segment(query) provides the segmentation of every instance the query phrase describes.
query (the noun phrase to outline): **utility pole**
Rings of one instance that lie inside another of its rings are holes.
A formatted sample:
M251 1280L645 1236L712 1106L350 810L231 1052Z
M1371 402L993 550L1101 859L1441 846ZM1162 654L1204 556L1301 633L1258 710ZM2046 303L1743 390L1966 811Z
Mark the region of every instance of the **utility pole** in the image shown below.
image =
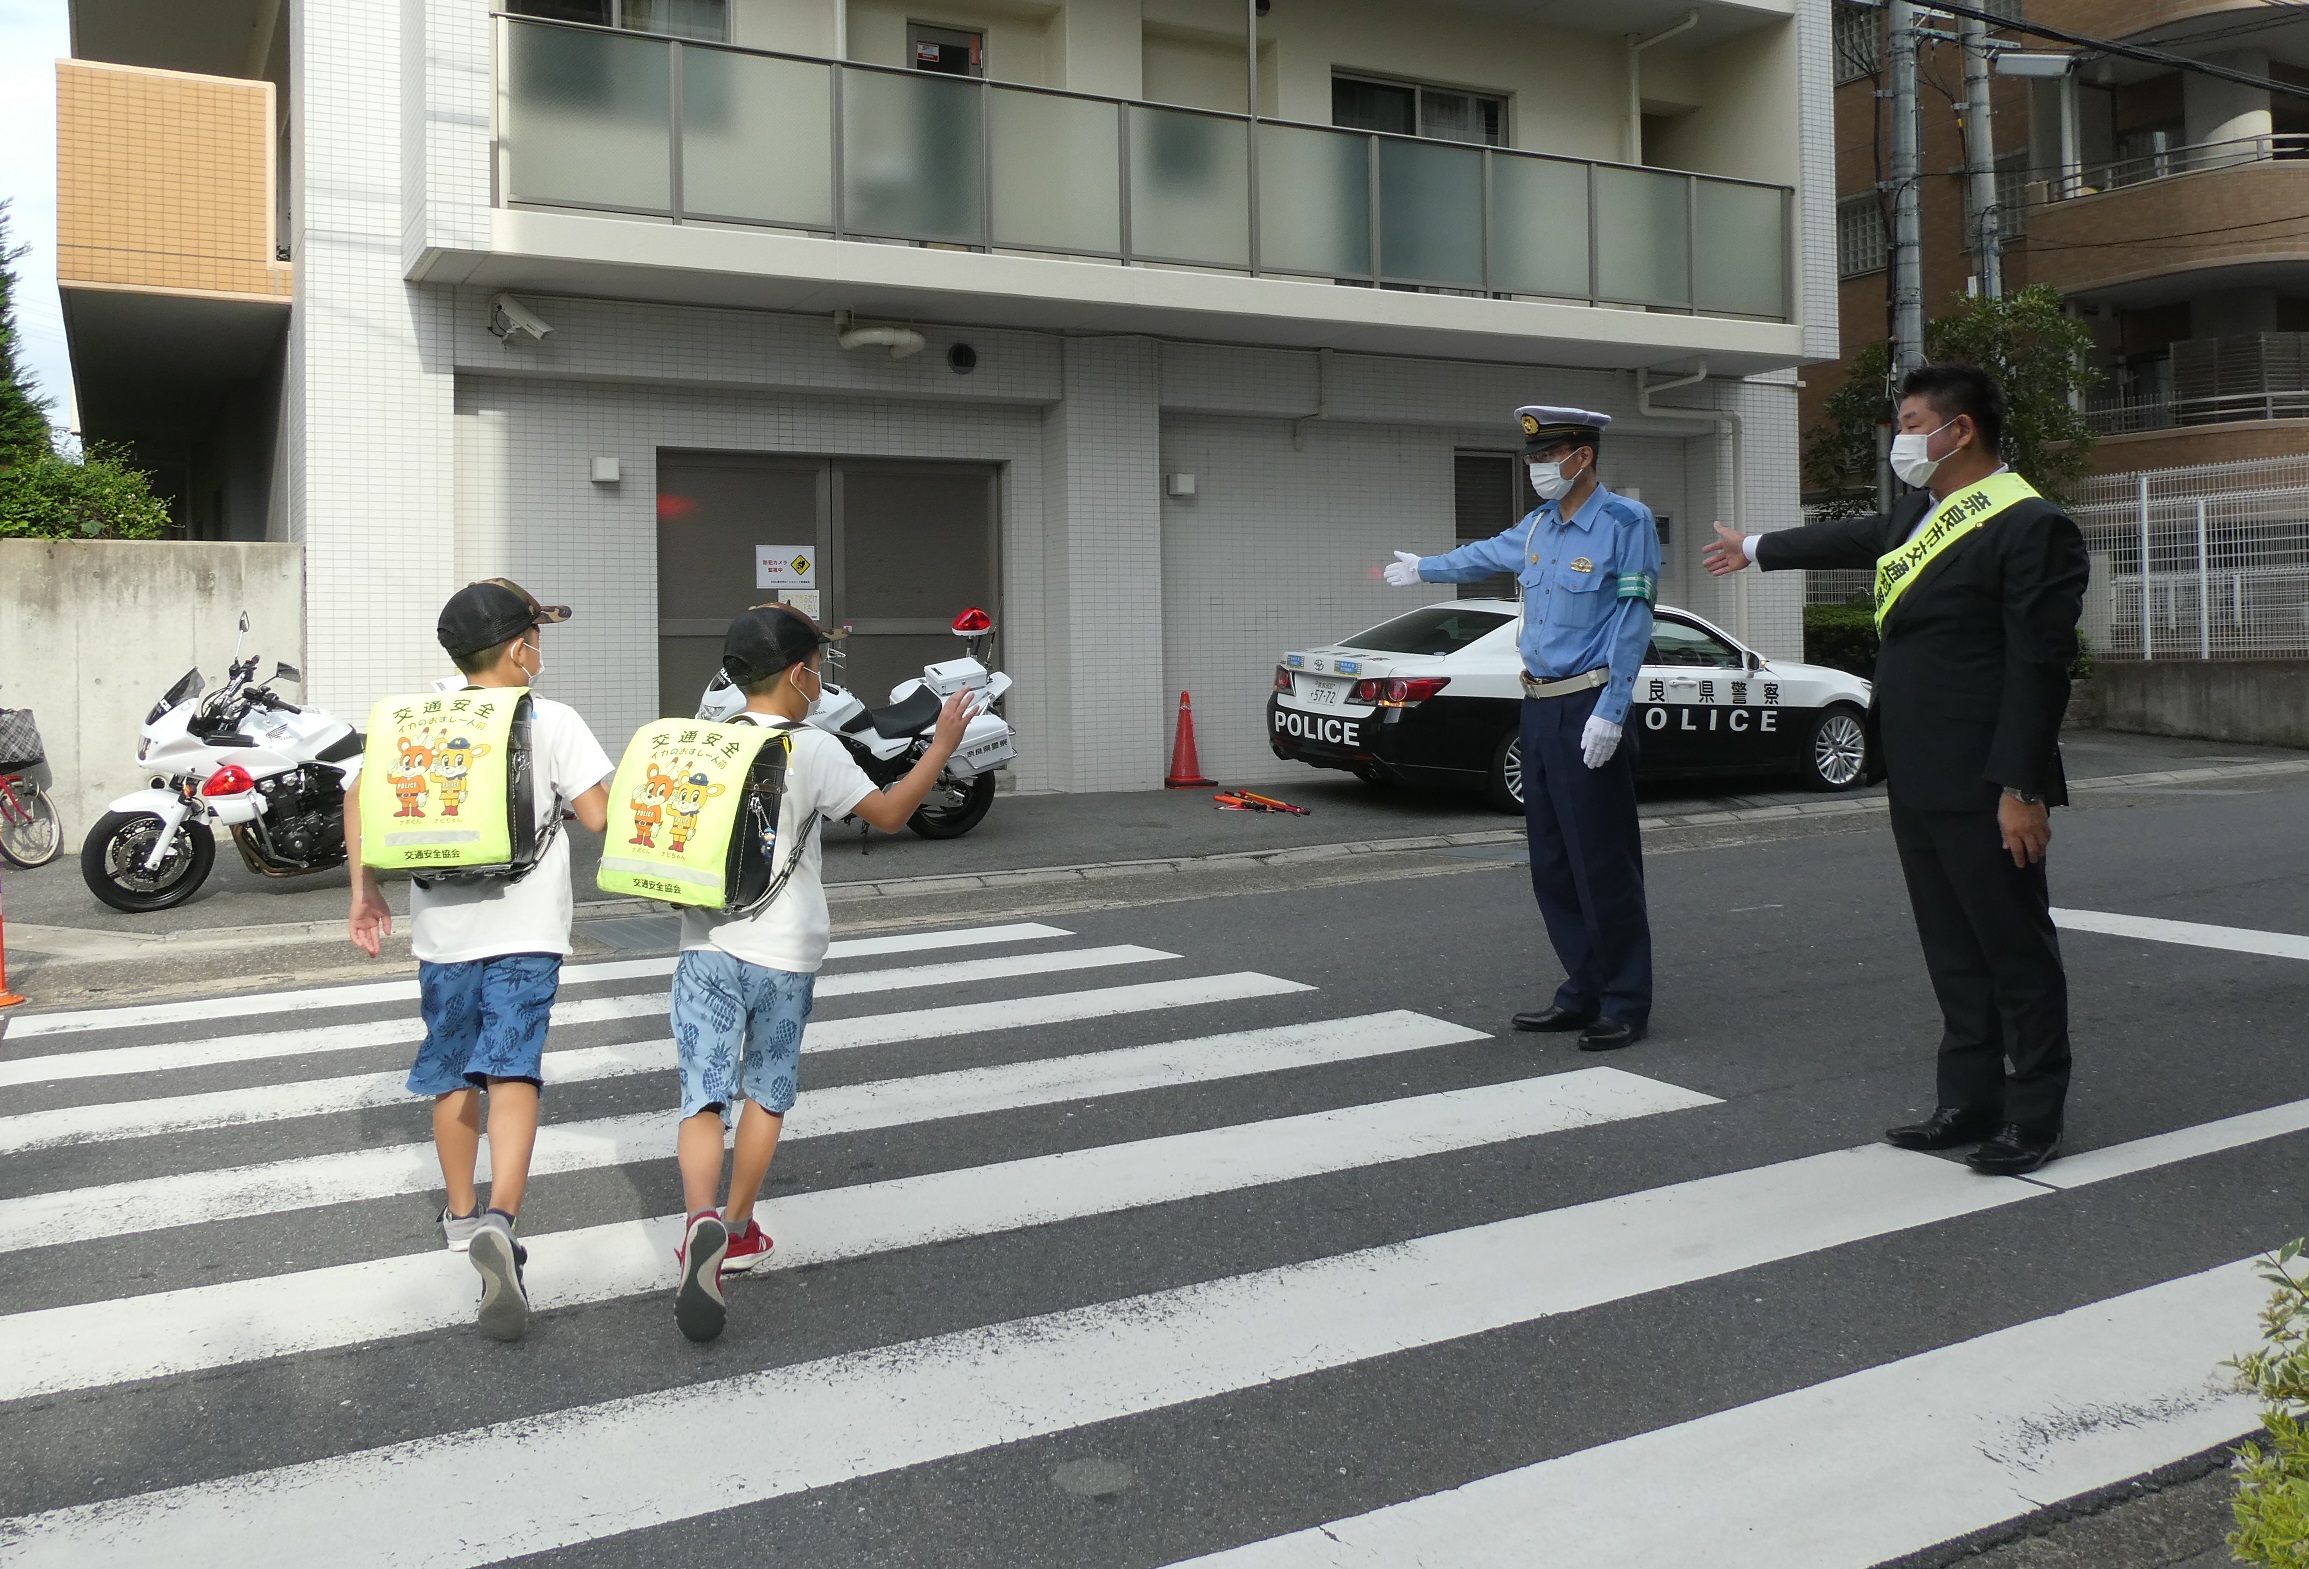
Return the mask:
M1917 31L1915 6L1908 0L1890 0L1886 7L1891 85L1891 177L1893 205L1890 245L1893 330L1892 372L1896 380L1924 363L1922 263L1920 209L1920 158L1917 91Z
M1973 216L1976 271L1981 294L1990 300L2001 298L2001 219L1995 170L1990 89L1992 59L1986 22L1976 17L1962 17L1959 30L1965 65L1966 107L1964 126L1968 179Z

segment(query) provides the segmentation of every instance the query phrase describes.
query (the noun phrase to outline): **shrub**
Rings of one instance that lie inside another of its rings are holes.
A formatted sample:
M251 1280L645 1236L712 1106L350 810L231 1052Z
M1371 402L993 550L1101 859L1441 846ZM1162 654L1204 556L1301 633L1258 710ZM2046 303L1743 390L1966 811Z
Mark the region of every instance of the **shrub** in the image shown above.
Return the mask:
M2238 1527L2226 1540L2235 1555L2244 1561L2290 1569L2309 1569L2309 1276L2295 1277L2287 1267L2304 1252L2305 1241L2296 1239L2260 1265L2260 1271L2275 1289L2261 1316L2264 1338L2262 1348L2232 1361L2242 1385L2260 1398L2268 1446L2248 1442L2237 1451L2238 1492L2231 1507Z
M1804 657L1807 662L1834 668L1871 679L1879 644L1871 606L1858 600L1841 604L1807 605L1804 611Z
M96 538L159 539L172 521L166 503L151 492L148 476L112 452L96 448L76 458L49 450L25 455L12 467L0 468L0 537L68 539Z

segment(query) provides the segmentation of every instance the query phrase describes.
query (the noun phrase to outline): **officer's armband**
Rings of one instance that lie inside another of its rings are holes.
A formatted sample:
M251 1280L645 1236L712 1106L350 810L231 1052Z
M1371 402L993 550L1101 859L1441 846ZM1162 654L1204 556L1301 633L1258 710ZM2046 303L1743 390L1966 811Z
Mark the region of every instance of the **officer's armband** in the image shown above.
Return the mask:
M1640 599L1648 605L1656 605L1657 595L1657 580L1655 575L1647 572L1624 572L1617 575L1617 599Z

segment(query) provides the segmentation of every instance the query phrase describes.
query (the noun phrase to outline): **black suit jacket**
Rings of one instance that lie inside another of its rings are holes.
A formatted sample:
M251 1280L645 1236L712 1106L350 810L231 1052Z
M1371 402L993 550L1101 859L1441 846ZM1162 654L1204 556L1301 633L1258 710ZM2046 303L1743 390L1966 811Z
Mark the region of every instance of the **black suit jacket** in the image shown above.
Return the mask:
M2003 787L2012 787L2062 805L2067 798L2057 739L2066 707L2089 560L2077 525L2051 502L2027 498L1936 558L1906 589L1882 628L1871 715L1893 798L1920 811L1992 809ZM1756 564L1765 570L1867 568L1908 537L1934 500L1922 490L1897 501L1889 515L1830 520L1761 536Z

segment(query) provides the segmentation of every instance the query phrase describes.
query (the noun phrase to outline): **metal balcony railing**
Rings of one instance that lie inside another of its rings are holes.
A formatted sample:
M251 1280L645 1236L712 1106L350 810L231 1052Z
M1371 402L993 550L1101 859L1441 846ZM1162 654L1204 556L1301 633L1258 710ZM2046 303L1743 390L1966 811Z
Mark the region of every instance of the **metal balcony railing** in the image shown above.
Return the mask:
M585 209L922 245L1613 305L1782 321L1792 318L1792 191L1780 186L1145 103L498 15L495 198L502 204Z
M2175 341L2169 357L2134 369L2142 385L2087 399L2086 420L2098 434L2108 435L2212 423L2309 418L2309 333L2270 332Z
M2276 160L2309 159L2309 135L2282 133L2176 147L2124 160L2085 166L2073 180L2051 182L2050 198L2056 200L2134 186L2169 177L2235 167Z

